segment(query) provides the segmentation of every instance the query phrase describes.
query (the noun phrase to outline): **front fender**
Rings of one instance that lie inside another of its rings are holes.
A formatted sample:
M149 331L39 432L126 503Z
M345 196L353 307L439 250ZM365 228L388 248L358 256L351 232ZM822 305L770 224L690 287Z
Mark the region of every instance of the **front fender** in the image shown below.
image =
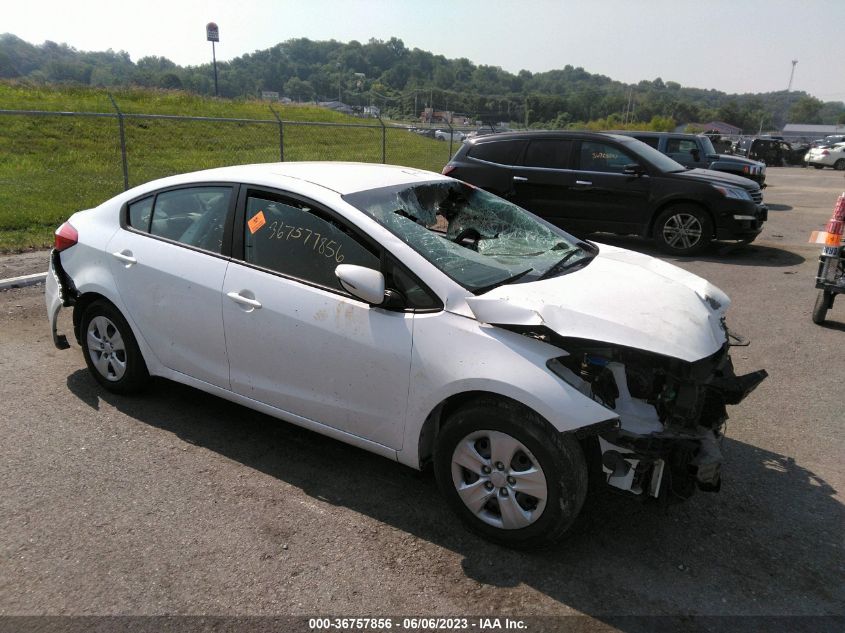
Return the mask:
M403 447L398 460L413 466L418 466L418 443L425 421L441 404L457 395L473 392L482 392L509 398L535 411L560 432L570 432L617 418L617 414L588 397L553 373L546 365L549 360L565 354L561 349L533 338L446 312L433 315L418 315L415 319L407 423Z

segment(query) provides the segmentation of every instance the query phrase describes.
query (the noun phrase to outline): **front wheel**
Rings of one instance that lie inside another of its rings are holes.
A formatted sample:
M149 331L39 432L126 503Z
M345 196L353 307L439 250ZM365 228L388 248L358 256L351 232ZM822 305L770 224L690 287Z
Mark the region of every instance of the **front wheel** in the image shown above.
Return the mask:
M821 290L818 293L812 313L812 319L815 324L821 324L825 321L827 312L830 306L832 296L832 292Z
M89 370L97 381L108 390L117 393L125 394L137 392L145 385L149 378L147 367L130 327L118 310L108 302L100 300L92 302L85 310L80 323L83 355Z
M440 490L453 510L472 531L496 543L519 549L529 549L553 542L563 536L578 515L586 497L588 477L586 462L580 445L573 437L560 434L534 413L509 403L489 401L472 404L460 409L449 418L438 438L434 456L435 473Z
M709 244L712 234L712 224L707 212L695 206L682 204L669 207L659 215L654 227L654 239L659 249L670 254L685 256L696 254Z
M840 171L841 171L845 170L845 159L839 159L835 162L834 167L834 169Z

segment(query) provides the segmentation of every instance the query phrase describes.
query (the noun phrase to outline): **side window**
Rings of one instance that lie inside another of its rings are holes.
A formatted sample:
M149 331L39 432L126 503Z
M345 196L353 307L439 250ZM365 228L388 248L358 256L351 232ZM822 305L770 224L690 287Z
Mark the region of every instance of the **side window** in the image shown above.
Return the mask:
M636 164L637 160L619 148L615 146L601 142L589 141L582 141L580 153L580 169L586 171L617 173L623 173L625 165Z
M149 232L153 206L154 196L151 196L142 200L136 202L129 205L129 225L134 228L140 231Z
M151 234L217 253L221 253L224 228L232 192L230 187L205 186L167 191L156 195L150 228Z
M526 167L538 167L560 169L564 169L569 167L569 156L571 145L571 141L562 139L540 139L530 141L523 163Z
M514 165L521 150L524 145L525 141L494 141L476 144L468 151L468 156L474 159L505 165Z
M286 201L276 200L251 194L247 199L246 222L244 229L244 256L246 262L298 279L346 294L335 275L335 269L340 263L357 265L380 270L379 258L359 242L350 231L335 221L322 217L309 206L292 200Z

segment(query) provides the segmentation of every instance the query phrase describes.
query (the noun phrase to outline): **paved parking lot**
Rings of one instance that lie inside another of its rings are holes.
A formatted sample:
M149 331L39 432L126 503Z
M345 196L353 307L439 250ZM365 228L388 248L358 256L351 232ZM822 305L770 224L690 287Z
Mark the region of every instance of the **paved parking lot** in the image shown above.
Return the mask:
M513 616L586 614L595 624L627 629L614 615L844 615L844 543L845 297L830 312L826 328L811 323L818 246L806 244L810 230L822 228L845 185L841 172L771 168L765 198L772 211L762 237L750 246L673 262L710 280L731 295L730 326L753 341L733 354L738 373L765 367L771 376L742 404L730 409L723 488L719 494L700 493L685 504L664 511L613 495L592 509L571 538L550 550L525 555L493 546L466 533L440 500L432 474L419 472L185 387L159 380L143 398L123 398L106 393L88 376L79 348L59 352L51 344L40 286L0 293L0 614L429 615L466 614ZM0 258L11 276L46 268L46 255L28 255L30 259ZM612 243L657 255L647 242L616 237Z

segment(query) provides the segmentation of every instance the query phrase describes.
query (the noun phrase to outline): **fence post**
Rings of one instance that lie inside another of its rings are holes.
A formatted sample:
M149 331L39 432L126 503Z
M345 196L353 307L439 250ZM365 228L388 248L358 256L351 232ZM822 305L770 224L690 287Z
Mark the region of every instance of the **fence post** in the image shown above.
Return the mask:
M107 93L110 100L117 113L119 126L119 135L121 148L122 166L124 186L124 191L129 189L128 170L128 165L126 147L124 126L123 115L111 93Z
M386 127L383 121L380 116L381 115L376 115L378 120L381 125L382 129L382 164L386 164Z
M280 162L284 162L284 125L282 120L272 106L268 105L269 108L277 120L279 125L279 148Z
M452 151L454 130L450 122L446 120L446 123L449 129L449 152L446 161L448 162L451 158L453 153Z

